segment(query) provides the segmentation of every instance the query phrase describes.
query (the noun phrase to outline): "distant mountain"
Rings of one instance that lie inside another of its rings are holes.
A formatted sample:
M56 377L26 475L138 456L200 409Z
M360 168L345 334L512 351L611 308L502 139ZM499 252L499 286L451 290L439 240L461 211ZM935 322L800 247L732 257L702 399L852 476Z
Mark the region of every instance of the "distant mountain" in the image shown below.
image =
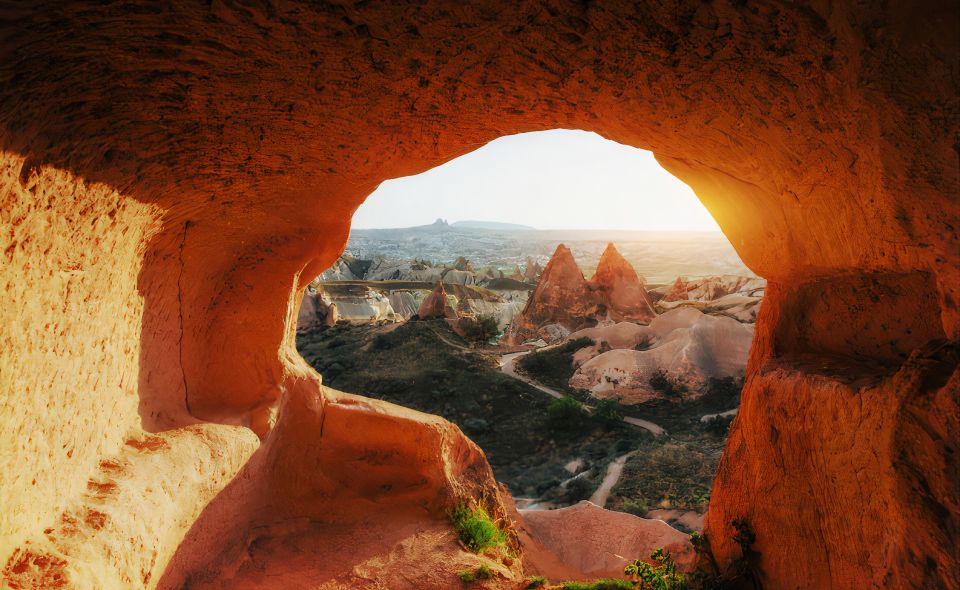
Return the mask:
M456 228L481 229L494 230L535 230L535 228L530 226L518 224L490 221L466 220L454 222L450 226Z

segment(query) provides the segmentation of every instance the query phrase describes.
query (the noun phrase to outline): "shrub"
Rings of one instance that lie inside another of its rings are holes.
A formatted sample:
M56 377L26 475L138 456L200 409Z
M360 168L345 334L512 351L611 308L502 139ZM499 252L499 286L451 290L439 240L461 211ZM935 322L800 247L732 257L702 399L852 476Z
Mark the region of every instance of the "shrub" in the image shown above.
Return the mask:
M657 547L649 557L654 561L652 565L638 559L624 568L624 574L630 578L634 588L641 590L682 590L686 587L684 575L676 571L676 566L669 552Z
M616 400L610 399L599 401L594 407L591 413L592 417L607 427L614 426L621 423L623 419L623 415L620 409L619 404Z
M390 350L400 345L406 340L405 336L395 329L389 332L378 334L374 337L373 348L376 350Z
M532 590L546 586L549 584L549 580L542 576L536 575L529 578L526 586L524 586L524 590Z
M592 494L594 490L594 486L588 478L584 476L580 476L570 481L567 485L566 490L568 499L572 503L576 503L582 500L588 499Z
M731 376L720 378L711 377L708 381L707 390L708 395L733 402L738 404L740 394L744 384L742 377L740 378L735 378Z
M537 351L519 358L517 362L518 367L540 382L560 390L567 390L569 380L575 371L573 364L573 354L579 349L594 345L594 340L584 337L566 342L559 346L545 350Z
M580 402L573 398L568 396L563 396L565 397L552 399L547 408L547 412L549 420L555 428L570 430L576 429L582 425L586 416Z
M460 570L457 575L464 583L469 584L478 580L483 580L492 578L493 574L489 567L485 564L482 564L474 570Z
M728 416L716 416L708 419L700 424L700 428L705 432L718 436L724 436L726 435L735 416L730 415Z
M639 351L643 351L648 350L652 347L652 342L649 336L645 336L634 346L634 350Z
M492 316L481 315L475 319L466 321L463 327L464 332L467 339L472 342L479 343L485 343L499 335L500 332L497 320Z
M683 395L688 392L687 386L679 381L671 379L663 368L658 368L649 379L649 384L653 389L662 393L668 397L678 397L682 399Z
M634 585L627 581L616 579L602 579L589 582L568 581L564 582L560 585L560 590L634 590Z
M481 554L487 550L505 543L508 536L498 527L496 523L483 507L477 504L472 508L461 502L450 511L450 519L459 538L467 548L477 554Z

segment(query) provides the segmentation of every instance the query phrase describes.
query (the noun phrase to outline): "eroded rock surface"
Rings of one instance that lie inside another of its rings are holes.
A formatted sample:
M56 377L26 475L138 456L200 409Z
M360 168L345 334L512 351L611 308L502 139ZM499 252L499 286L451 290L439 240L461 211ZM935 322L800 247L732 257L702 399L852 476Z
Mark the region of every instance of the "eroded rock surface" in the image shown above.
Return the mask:
M593 130L615 141L655 151L659 162L694 189L749 267L768 281L742 403L711 499L706 528L721 566L737 557L728 522L744 514L755 528L764 587L957 587L957 405L956 357L944 352L960 338L958 212L956 3L704 3L672 5L454 2L260 5L80 2L0 5L0 252L5 305L0 307L0 412L4 452L0 472L0 562L16 568L30 541L57 530L68 507L81 506L100 463L118 454L131 433L177 430L201 421L251 425L264 437L298 358L292 342L301 290L342 252L352 212L381 181L426 170L504 134L560 127ZM338 480L347 507L322 502L325 517L359 519L375 486L407 481L389 451L420 436L387 419L369 444L343 429L323 433L346 459L362 447L381 478ZM311 486L324 474L305 469L302 456L273 470L253 459L207 507L254 481L278 483L286 518L316 517ZM284 533L251 525L257 506L223 512L236 536L221 535L201 516L176 553L214 560L232 539L258 538L269 548ZM63 572L96 562L114 580L144 547L104 525L81 559L68 554ZM182 522L149 509L157 530L142 533L149 547L168 546ZM150 571L188 571L159 551ZM371 551L403 557L391 539ZM155 586L154 577L131 579L128 586ZM230 476L211 472L210 492ZM196 580L223 570L198 566ZM90 587L82 578L66 577L63 584ZM404 502L396 486L383 499ZM149 470L141 483L167 477ZM177 493L174 503L197 501Z
M601 399L616 399L625 404L637 404L662 395L650 383L650 379L657 371L663 371L667 378L688 388L687 396L693 397L705 392L709 378L738 377L744 373L754 332L752 325L742 323L728 317L706 315L693 308L683 307L660 315L647 326L628 329L620 324L580 331L570 336L592 335L614 349L603 352L598 349L589 354L575 357L581 364L569 381L572 386L590 391L591 395ZM643 342L642 351L629 346L632 341Z
M614 321L631 321L648 322L656 316L653 306L642 280L633 268L616 249L611 242L602 255L590 284L597 298L606 310L606 319Z
M556 340L558 332L565 336L572 331L595 325L600 321L648 321L654 317L655 313L642 281L632 267L610 243L601 257L594 277L588 282L577 265L569 248L562 244L556 249L521 314L515 317L506 336L507 341L516 343L543 338L548 341Z

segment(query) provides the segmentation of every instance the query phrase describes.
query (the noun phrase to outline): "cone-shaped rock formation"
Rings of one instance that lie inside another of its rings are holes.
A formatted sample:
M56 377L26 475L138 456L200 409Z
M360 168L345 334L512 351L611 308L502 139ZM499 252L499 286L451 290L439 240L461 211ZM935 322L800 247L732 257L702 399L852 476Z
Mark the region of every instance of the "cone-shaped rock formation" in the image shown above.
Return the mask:
M449 304L448 297L442 282L438 281L435 288L422 302L418 311L418 316L422 319L455 319L457 315L456 311Z
M617 321L649 321L656 316L653 305L642 281L634 269L619 252L611 242L602 255L595 273L590 283L599 301L606 306L608 318Z
M511 324L507 337L509 341L518 343L537 336L538 332L543 326L551 324L560 324L571 330L589 326L597 311L593 293L577 264L570 250L564 244L560 244L546 266L536 287L528 300L522 313L515 318Z

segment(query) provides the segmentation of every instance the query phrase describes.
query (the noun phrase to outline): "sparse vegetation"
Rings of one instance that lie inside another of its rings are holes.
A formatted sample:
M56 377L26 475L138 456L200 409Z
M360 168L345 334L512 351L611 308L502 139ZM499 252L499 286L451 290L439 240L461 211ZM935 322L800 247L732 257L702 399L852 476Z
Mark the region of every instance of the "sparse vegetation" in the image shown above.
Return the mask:
M549 584L549 580L542 576L536 575L526 579L527 583L524 587L524 590L532 590L546 586Z
M573 364L573 356L575 352L583 348L594 345L594 341L589 338L583 337L568 341L559 346L535 352L524 356L518 359L517 364L518 368L525 372L538 382L563 392L574 393L568 382L575 371Z
M614 488L610 507L618 510L627 511L637 514L642 509L666 508L704 512L708 503L713 479L725 441L714 436L699 433L674 435L667 441L654 441L641 445L638 451L629 457L625 465L619 482Z
M568 581L562 583L559 587L560 590L633 590L634 586L630 582L620 579L600 579L590 582Z
M455 423L484 450L498 480L506 484L515 497L539 497L554 491L561 493L557 486L569 476L563 466L580 456L590 461L603 462L618 454L615 445L625 445L628 451L647 436L645 432L625 426L602 430L584 414L583 427L572 430L559 430L551 423L547 409L551 398L530 386L502 373L499 368L499 356L481 351L465 352L443 341L467 344L445 321L419 321L394 326L346 325L297 336L298 348L305 359L323 375L325 385L340 390L380 399L441 416ZM374 341L382 332L403 345L382 349L375 348ZM334 349L328 345L334 338L340 342Z
M598 402L578 391L573 394L595 408L588 414L574 397L558 401L499 371L498 355L458 350L444 341L468 344L443 321L419 321L394 326L342 325L297 337L298 347L306 360L323 374L325 385L440 415L457 424L483 448L498 480L504 482L515 496L565 504L591 496L611 459L634 450L608 503L609 508L642 515L658 507L704 510L725 437L713 433L698 419L701 415L730 409L741 382L732 378L711 383L703 397L681 403L660 399L639 406L619 406L612 401ZM617 413L646 418L665 427L671 435L657 439L643 430L613 421ZM584 462L578 471L590 472L563 488L560 484L572 476L564 467L578 458ZM568 347L569 370L572 374L572 353L592 342L586 338ZM550 353L546 350L523 358Z
M652 341L649 336L645 336L634 346L634 350L638 351L642 351L649 350L652 345Z
M457 574L461 581L466 584L470 584L476 581L481 580L489 579L493 577L493 572L486 564L482 564L473 570L460 570Z
M373 342L373 348L380 351L389 350L401 345L404 341L403 334L398 332L396 329L392 331L384 332L376 335Z
M657 548L651 553L650 558L654 563L650 564L638 559L624 568L624 574L629 577L633 588L637 590L682 590L686 588L685 576L676 570L676 566L669 552L661 548Z
M478 503L469 506L465 503L460 503L450 511L450 519L461 542L471 551L480 554L505 543L507 539L507 535L497 524L484 507Z
M670 398L679 398L682 400L684 395L689 392L688 386L676 379L670 378L666 371L660 368L653 373L649 379L649 385L655 390Z

